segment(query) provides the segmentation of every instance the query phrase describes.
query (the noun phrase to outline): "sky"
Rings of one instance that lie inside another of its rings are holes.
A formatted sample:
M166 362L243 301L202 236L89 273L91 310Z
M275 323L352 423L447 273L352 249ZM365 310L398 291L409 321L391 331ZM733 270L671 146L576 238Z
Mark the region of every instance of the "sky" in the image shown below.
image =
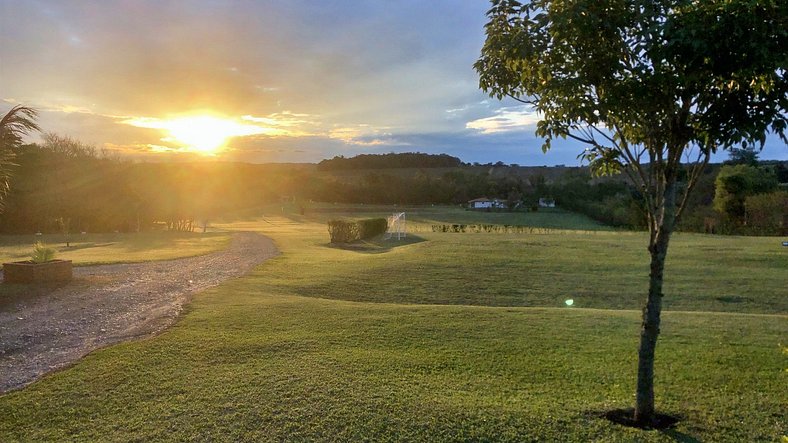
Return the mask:
M39 109L42 130L70 137L113 154L152 160L203 158L252 162L317 162L325 158L371 153L406 152L447 153L468 162L503 162L524 165L580 165L581 144L557 141L546 155L534 133L537 116L515 101L498 101L481 92L473 66L484 41L485 13L490 3L480 0L322 0L245 0L229 1L207 0L92 0L0 0L0 95L0 113L19 103ZM788 149L777 137L769 137L760 158L788 160Z

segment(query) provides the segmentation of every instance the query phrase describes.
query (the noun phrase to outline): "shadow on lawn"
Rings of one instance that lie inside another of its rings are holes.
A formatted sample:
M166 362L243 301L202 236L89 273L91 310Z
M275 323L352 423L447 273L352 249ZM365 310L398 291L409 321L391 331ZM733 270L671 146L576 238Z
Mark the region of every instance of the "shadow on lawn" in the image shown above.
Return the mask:
M674 440L672 441L683 443L701 443L701 441L690 435L681 432L675 429L676 424L685 418L681 416L675 416L664 414L656 414L655 421L648 425L644 426L639 424L634 421L634 411L631 407L627 409L617 409L593 414L622 426L634 427L646 430L655 430Z
M672 439L676 442L683 443L702 443L701 441L687 434L678 431L674 429L664 429L659 432L661 432Z
M73 244L69 246L62 245L57 247L58 252L66 252L87 249L112 246L116 243L110 242L96 243L98 242L80 243L72 242Z
M326 244L327 247L369 254L373 254L384 253L398 247L419 243L427 241L423 238L409 233L407 236L398 240L395 238L386 239L382 236L367 240L361 240L350 243L332 243Z

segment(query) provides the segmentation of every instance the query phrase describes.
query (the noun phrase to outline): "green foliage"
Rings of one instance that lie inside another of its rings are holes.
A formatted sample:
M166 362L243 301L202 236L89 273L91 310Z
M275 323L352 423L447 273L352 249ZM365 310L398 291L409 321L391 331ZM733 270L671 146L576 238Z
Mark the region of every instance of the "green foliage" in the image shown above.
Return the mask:
M31 260L35 263L44 263L53 260L55 256L55 249L48 247L39 241L34 244L34 249L31 255Z
M357 221L359 236L362 239L368 239L382 234L386 232L388 227L388 221L384 218L370 218Z
M715 187L714 208L735 224L744 224L746 208L745 203L746 197L773 191L777 186L777 179L772 171L753 166L741 164L732 166L726 165L722 167L715 181Z
M559 205L566 209L584 214L593 219L611 226L641 229L645 227L646 219L642 196L625 181L608 179L594 182L589 175L572 174L565 177L550 187Z
M0 120L0 214L5 208L5 198L10 188L10 184L13 168L18 165L15 164L16 151L21 144L22 137L32 132L40 130L36 122L37 114L37 110L25 106L17 105L7 112Z
M386 154L362 154L348 158L341 156L334 157L333 159L325 159L318 163L318 170L327 171L362 169L412 168L423 168L456 167L462 164L461 159L445 154L403 153L390 153Z
M534 1L494 0L488 13L487 36L481 56L474 66L480 77L480 88L498 99L510 97L530 106L541 118L535 133L544 139L543 150L548 150L554 138L572 138L588 146L579 157L589 162L592 173L600 175L626 172L637 190L651 231L670 233L676 220L681 218L695 184L703 172L712 152L740 144L746 149L765 142L766 132L773 132L786 141L785 132L788 125L788 81L784 64L788 56L788 29L785 25L788 3L771 1L715 0L697 2L618 0ZM688 171L681 161L692 162Z
M777 191L775 192L746 196L745 205L747 217L747 227L749 231L762 235L788 235L788 191Z
M16 155L15 185L6 199L7 209L0 217L0 233L60 232L56 218L70 219L72 232L128 232L153 229L157 225L168 225L174 230L189 230L197 217L215 219L220 216L232 216L243 211L254 211L263 204L279 200L281 196L297 193L307 181L301 175L301 169L315 167L300 165L262 165L210 163L134 163L99 156L90 147L63 137L49 137L50 143L43 145L27 145Z
M560 230L549 228L519 225L480 224L434 224L430 226L431 232L450 233L481 233L512 234L543 234L560 232Z
M474 66L480 76L480 87L496 98L511 97L532 107L540 117L535 134L545 140L542 149L547 152L554 138L571 138L587 145L580 157L588 161L594 175L625 172L640 194L650 233L648 248L652 260L647 301L644 308L639 355L635 419L642 425L654 421L653 367L662 306L663 271L671 236L694 186L714 151L739 143L764 145L767 131L777 133L784 141L788 120L788 81L784 64L788 58L788 2L737 0L678 1L674 0L534 0L523 3L515 0L492 0L481 57ZM693 161L681 196L679 181L685 156Z
M739 148L737 147L732 147L729 152L729 160L724 163L734 165L741 164L753 166L758 166L758 153L754 145Z
M354 221L337 219L328 221L328 229L331 243L349 243L359 239L358 225Z
M762 143L767 129L783 136L788 118L783 112L788 108L788 84L783 67L788 51L788 32L783 24L788 12L785 2L760 2L719 0L699 2L654 1L647 4L636 0L584 0L571 2L495 0L488 14L487 37L480 58L474 66L480 76L480 87L497 99L512 96L532 105L543 116L537 127L537 135L545 138L544 150L549 149L552 138L574 137L590 145L584 156L603 172L613 171L636 159L626 154L629 146L642 145L652 156L651 161L675 161L656 154L666 145L681 151L690 143L711 151L737 142Z
M384 218L374 218L370 219L364 219L355 221L338 219L328 220L328 227L331 243L349 243L361 239L368 239L386 232L387 228L387 220Z

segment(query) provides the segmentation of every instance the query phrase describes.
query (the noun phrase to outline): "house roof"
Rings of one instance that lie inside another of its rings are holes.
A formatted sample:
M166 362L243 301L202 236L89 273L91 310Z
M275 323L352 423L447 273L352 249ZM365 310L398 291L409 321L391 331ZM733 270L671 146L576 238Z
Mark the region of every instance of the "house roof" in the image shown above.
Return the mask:
M471 200L469 200L468 203L481 202L485 202L492 201L492 200L486 197L482 197Z

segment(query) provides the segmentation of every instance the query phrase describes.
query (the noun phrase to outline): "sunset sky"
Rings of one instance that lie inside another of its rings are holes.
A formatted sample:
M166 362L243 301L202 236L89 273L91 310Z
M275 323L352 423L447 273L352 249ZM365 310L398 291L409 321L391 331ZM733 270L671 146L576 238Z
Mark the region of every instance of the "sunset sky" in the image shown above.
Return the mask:
M212 158L258 162L314 162L337 155L352 156L361 153L417 151L455 155L468 162L503 162L530 165L578 164L579 144L556 143L552 152L543 155L533 133L536 117L514 102L499 102L481 93L473 66L484 40L486 1L456 0L259 1L159 0L78 1L0 0L0 113L19 103L39 108L41 128L112 151L141 158L189 158L208 155ZM788 149L778 138L770 137L761 158L788 159Z

